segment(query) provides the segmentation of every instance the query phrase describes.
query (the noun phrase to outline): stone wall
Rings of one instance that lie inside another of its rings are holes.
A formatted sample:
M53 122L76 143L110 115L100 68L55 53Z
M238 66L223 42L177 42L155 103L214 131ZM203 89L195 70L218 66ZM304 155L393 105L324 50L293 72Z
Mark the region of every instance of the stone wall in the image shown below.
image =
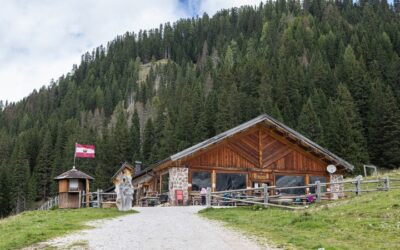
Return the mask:
M175 191L178 190L183 190L184 198L184 204L188 203L189 196L188 187L188 168L182 167L174 167L169 169L169 191L170 201L172 205L175 205Z
M331 191L334 192L338 192L332 194L332 199L337 199L343 197L344 197L344 184L333 184L335 185L331 185ZM331 175L331 183L338 182L340 182L344 180L343 175L336 174L332 174L334 175Z

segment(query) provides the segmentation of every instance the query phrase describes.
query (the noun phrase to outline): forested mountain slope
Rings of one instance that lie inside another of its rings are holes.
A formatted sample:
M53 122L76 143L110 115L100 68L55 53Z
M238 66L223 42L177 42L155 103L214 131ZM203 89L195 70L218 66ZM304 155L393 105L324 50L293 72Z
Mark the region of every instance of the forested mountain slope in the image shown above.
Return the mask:
M200 18L186 19L162 25L158 28L137 33L127 33L83 56L80 65L48 86L36 91L18 103L9 104L0 113L0 216L26 209L34 201L45 199L56 191L53 177L72 167L75 142L96 145L96 160L77 159L77 167L95 177L94 188L110 186L109 179L122 161L142 160L148 166L173 153L263 113L269 114L359 167L366 162L389 168L400 167L400 16L384 1L363 1L354 5L349 1L304 1L303 7L296 1L277 0L254 7L243 7L239 9L222 10L212 17L205 14Z

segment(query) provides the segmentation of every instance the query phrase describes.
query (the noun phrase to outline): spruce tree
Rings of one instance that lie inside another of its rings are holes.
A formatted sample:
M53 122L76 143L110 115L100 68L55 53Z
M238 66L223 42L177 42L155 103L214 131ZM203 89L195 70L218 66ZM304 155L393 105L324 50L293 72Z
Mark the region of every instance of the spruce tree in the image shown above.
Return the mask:
M37 188L36 192L39 196L34 198L38 198L43 200L47 198L50 194L50 188L52 180L51 179L52 169L53 159L52 161L53 152L52 137L50 131L48 130L45 135L37 160L37 164L34 172L35 180L31 180L32 183L30 188Z
M150 164L154 162L150 162L153 152L152 153L153 147L153 146L155 143L156 138L155 138L153 122L152 121L150 117L146 123L144 131L143 140L142 150L143 162L146 164Z
M385 88L380 82L375 82L372 92L373 98L370 99L369 120L368 132L369 134L369 151L371 155L371 161L379 166L392 168L400 166L400 147L398 139L400 135L400 113L398 108L396 105L396 101L389 87Z
M133 162L137 160L141 160L141 141L140 126L140 122L138 114L136 110L135 110L132 116L132 122L130 130L130 140L132 151L132 156L131 161Z
M12 198L11 194L12 192L12 188L10 178L5 167L5 163L0 166L0 191L1 189L0 196L0 219L9 215L11 211L11 204Z
M302 133L309 138L319 144L324 144L323 131L321 124L314 109L313 105L310 98L309 98L305 104L303 105L301 113L299 117L298 124L297 128L300 133Z
M115 157L121 162L130 160L132 156L128 154L133 151L129 149L133 146L131 145L129 131L125 111L121 102L116 108L115 115L116 113L116 121L115 125L112 130L113 149L112 151Z
M29 164L25 150L25 149L22 143L17 143L14 150L12 157L12 161L11 165L13 166L12 184L13 204L14 212L19 213L23 211L27 208L27 204L29 203L28 196L28 183L30 175L29 172Z

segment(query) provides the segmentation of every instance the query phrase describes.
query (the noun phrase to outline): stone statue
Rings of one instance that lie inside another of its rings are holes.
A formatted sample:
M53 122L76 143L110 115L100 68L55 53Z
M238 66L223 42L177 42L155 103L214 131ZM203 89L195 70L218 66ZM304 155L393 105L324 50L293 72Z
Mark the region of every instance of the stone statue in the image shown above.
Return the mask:
M117 193L117 198L116 202L117 206L120 211L128 211L132 209L133 191L133 187L131 182L131 178L128 176L123 176L121 182L115 190Z

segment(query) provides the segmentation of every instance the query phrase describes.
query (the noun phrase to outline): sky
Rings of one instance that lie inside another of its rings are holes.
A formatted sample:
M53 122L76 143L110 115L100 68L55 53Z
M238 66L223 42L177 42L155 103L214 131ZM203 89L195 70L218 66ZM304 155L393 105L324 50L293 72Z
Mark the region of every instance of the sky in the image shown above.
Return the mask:
M156 28L162 23L175 21L181 18L201 15L205 12L211 15L223 8L238 7L245 4L258 5L261 0L149 0L145 1L137 0L1 0L0 17L0 100L18 101L29 95L33 90L49 85L51 79L57 79L62 75L71 71L73 64L79 64L81 55L101 45L105 45L116 37L130 31L137 32L141 29Z

